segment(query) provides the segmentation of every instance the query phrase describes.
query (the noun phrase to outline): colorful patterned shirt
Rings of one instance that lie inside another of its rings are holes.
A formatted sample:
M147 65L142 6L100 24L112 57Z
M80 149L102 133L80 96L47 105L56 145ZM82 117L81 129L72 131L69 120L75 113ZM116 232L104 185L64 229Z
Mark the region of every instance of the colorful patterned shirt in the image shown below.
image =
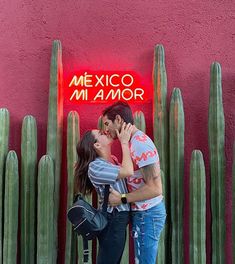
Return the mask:
M130 151L134 166L134 175L127 178L127 182L129 193L139 188L145 184L143 177L141 173L140 168L152 164L157 163L157 166L160 166L159 158L157 150L154 144L150 138L146 134L139 130L131 137L130 143ZM161 202L164 196L161 195L150 199L132 203L132 210L137 211L141 211L149 209L154 206Z

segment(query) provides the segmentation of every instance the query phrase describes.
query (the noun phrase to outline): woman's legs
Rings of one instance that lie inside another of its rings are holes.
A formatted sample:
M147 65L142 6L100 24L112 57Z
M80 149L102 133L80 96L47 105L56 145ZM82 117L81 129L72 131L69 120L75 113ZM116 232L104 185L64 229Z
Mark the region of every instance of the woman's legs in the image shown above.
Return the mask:
M108 220L108 224L106 228L105 228L98 238L99 242L99 250L97 260L97 264L118 264L120 263L123 252L125 246L126 236L126 229L128 224L129 218L129 212L119 212L116 210L114 210L113 213L107 213Z

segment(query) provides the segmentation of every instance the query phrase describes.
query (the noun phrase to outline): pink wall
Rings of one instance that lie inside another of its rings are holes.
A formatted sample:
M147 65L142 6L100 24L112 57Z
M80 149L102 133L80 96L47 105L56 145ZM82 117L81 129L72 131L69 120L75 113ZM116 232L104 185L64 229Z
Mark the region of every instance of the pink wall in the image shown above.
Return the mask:
M154 45L160 43L165 47L169 97L174 86L181 88L184 103L186 124L185 145L185 231L184 236L186 264L189 263L189 197L188 193L189 185L189 163L192 150L199 149L203 151L207 169L207 187L210 183L208 171L208 150L207 129L210 64L214 61L220 62L222 66L223 80L223 96L226 124L226 221L227 225L226 240L226 247L227 263L231 263L232 249L231 217L232 203L232 146L235 136L235 48L235 17L234 13L235 5L234 1L196 1L192 0L172 1L137 0L113 1L106 0L96 1L89 0L45 1L38 1L20 0L10 1L2 0L0 6L0 107L6 107L10 110L11 122L10 149L16 149L20 155L20 130L23 117L29 113L37 118L39 146L38 150L39 158L46 152L46 133L50 58L52 40L57 39L62 41L64 73L83 68L94 70L133 70L149 83L151 82L153 51ZM95 126L100 112L103 106L91 107L84 106L80 107L65 105L65 115L72 109L78 110L81 116L81 131ZM147 119L147 132L151 137L152 133L151 115L152 105L132 105L134 110L138 109L144 111ZM210 239L210 205L208 199L207 208L207 263L210 263L211 244ZM60 228L60 259L63 255L64 239L64 209L62 205ZM207 188L207 195L209 200L209 188ZM63 206L66 198L62 198ZM63 177L62 182L67 183Z

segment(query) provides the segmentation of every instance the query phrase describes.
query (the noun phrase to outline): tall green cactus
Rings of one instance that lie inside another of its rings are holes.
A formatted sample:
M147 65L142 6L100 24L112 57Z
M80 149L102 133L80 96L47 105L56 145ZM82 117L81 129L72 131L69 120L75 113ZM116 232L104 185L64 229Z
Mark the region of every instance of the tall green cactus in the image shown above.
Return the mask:
M154 135L154 141L157 147L159 154L161 167L165 175L168 171L168 154L169 156L168 149L168 125L167 102L167 76L165 66L165 55L164 48L162 45L158 45L155 47L154 56L153 75L154 97L153 113Z
M161 233L158 246L158 252L156 264L161 263L166 263L166 258L170 256L166 255L166 248L165 244L166 238L166 223ZM163 191L163 195L165 192L165 176L163 171L161 169L161 176Z
M2 257L3 239L2 241L3 235L3 208L3 198L4 188L3 190L4 184L5 165L6 157L8 152L9 132L9 113L7 109L1 107L0 112L0 264L2 264Z
M21 263L28 264L26 263L32 264L36 261L35 257L36 237L36 187L37 147L37 130L36 121L34 117L29 115L24 118L22 125L21 148L21 237Z
M185 126L183 104L180 89L174 88L171 99L170 106L170 171L170 176L171 198L172 239L171 244L172 252L172 264L184 264L183 253L183 207L184 193L183 189L184 163L184 134Z
M68 113L67 122L67 175L68 173L67 182L67 210L72 205L74 197L74 170L77 159L77 155L76 148L77 144L80 139L80 129L79 116L76 111L72 111ZM71 264L75 261L71 258L76 258L76 256L75 252L72 252L77 248L73 245L75 244L76 246L76 238L72 233L72 226L67 219L66 226L66 242L65 259L65 263L67 264Z
M156 146L159 153L160 163L161 168L163 171L165 179L164 180L164 188L165 190L164 195L168 217L167 216L164 232L161 236L161 239L159 243L158 264L170 262L169 246L169 223L168 219L170 219L170 208L168 202L170 198L169 185L168 159L169 161L168 140L168 123L167 100L167 77L165 65L165 56L164 47L161 45L156 45L154 52L153 77L154 94L153 107L153 114L154 136L154 142ZM163 240L163 235L165 236Z
M57 223L58 219L59 203L59 199L61 163L62 136L63 124L63 96L62 77L63 73L62 64L62 47L60 41L56 40L53 43L51 60L50 75L50 80L49 103L48 116L47 139L47 154L53 159L55 172L54 175L55 179L54 180L55 185L54 196L53 200L54 200L53 212L54 216L53 226L54 228L54 258L53 263L56 263L57 256L58 238L57 229L58 225Z
M97 127L98 129L103 130L104 130L104 124L102 118L102 116L100 116L98 120Z
M146 131L145 117L143 112L141 111L136 111L134 114L134 123L136 127L145 133Z
M39 161L38 172L38 198L37 221L37 264L54 263L54 251L53 253L54 245L53 220L53 208L55 204L53 200L54 192L54 169L53 162L52 158L48 155L44 155Z
M194 150L192 153L190 167L190 264L206 263L206 192L205 169L203 157L202 153L198 150Z
M219 264L225 263L225 247L224 249L225 241L225 201L224 186L225 168L224 145L224 131L225 133L224 115L222 97L221 70L221 67L219 63L216 62L211 65L210 92L209 111L209 141L210 163L211 189L211 201L212 223L212 264Z
M233 149L233 165L232 176L233 174L232 179L232 187L233 185L232 190L232 234L233 234L235 234L235 142L234 140ZM235 236L233 235L232 238L233 257L233 263L235 263Z
M4 220L3 253L3 264L17 264L17 243L18 223L19 191L19 181L18 164L18 160L15 151L9 151L6 161L5 189L4 206Z

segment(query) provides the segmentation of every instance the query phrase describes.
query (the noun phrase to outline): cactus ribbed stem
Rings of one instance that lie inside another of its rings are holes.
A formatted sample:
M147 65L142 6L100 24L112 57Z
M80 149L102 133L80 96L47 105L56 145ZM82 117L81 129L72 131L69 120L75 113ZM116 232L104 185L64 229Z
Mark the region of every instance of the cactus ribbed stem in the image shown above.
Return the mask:
M4 183L5 167L6 157L8 152L9 132L9 113L7 109L1 107L0 112L0 264L2 264L2 257L3 239L2 241L3 235L3 200L4 194L3 196L4 190Z
M122 257L121 264L124 264L129 263L129 251L130 253L129 246L129 226L128 224L126 231L127 232L125 245L124 251Z
M171 205L172 239L172 243L171 247L172 251L172 264L184 264L183 253L183 205L184 193L183 189L184 165L184 131L185 127L184 116L183 103L181 95L180 89L174 88L171 99L170 106L170 171L170 176L171 198Z
M158 264L170 262L170 258L169 249L170 245L169 236L169 229L170 209L168 202L170 200L169 181L169 173L168 162L169 158L168 141L168 123L167 100L167 77L165 65L165 56L164 47L161 45L156 45L154 52L153 77L154 96L153 105L153 116L154 138L154 142L157 148L159 155L161 168L163 171L165 179L164 182L164 188L165 190L164 195L167 213L168 217L167 217L164 229L164 240L162 234L159 244Z
M18 163L18 159L15 151L9 151L6 160L6 165L5 186L4 209L4 221L3 254L3 264L17 264L17 243L18 223L19 191L19 182Z
M165 243L166 237L165 238L166 234L166 225L165 225L162 231L160 236L159 243L157 259L156 264L162 263L166 263L166 258L170 256L168 256L166 254L166 247ZM161 169L161 177L163 189L163 195L165 192L165 183L164 185L165 177L164 173Z
M36 121L33 116L26 116L23 121L22 127L21 148L21 237L21 263L28 264L26 263L33 264L36 260L35 256L36 238L36 184L37 162L37 130Z
M48 155L44 155L39 161L38 172L38 198L37 221L37 264L53 263L54 255L53 249L54 247L53 220L53 211L54 203L53 199L54 189L54 167L52 158Z
M233 179L232 182L233 187L232 192L232 234L233 234L235 234L235 142L234 140L233 149L233 161L232 178ZM233 263L235 263L235 236L233 235L232 238L233 257Z
M224 144L224 131L225 133L224 115L222 97L221 70L220 64L215 62L211 66L210 91L209 114L209 141L210 163L211 189L211 201L212 223L212 264L221 264L225 263L225 200L224 187L225 167Z
M136 111L134 114L134 123L136 127L145 133L146 131L146 126L144 113L141 111Z
M77 242L78 258L78 263L83 263L83 240L81 236L77 236ZM94 248L92 246L92 242L94 241L88 241L88 248L89 252L88 263L86 264L93 264L95 260L93 262L92 258L93 254L92 249L93 249L94 249L96 253L97 251L95 247ZM95 207L94 203L92 203L93 198L92 195L88 195L84 198L86 198L86 202L87 201Z
M104 125L103 121L102 116L100 116L97 123L97 128L100 130L104 130Z
M190 264L206 263L206 192L205 169L203 157L202 153L198 150L193 150L192 154L190 166Z
M154 96L153 122L154 126L154 142L156 146L159 153L161 167L166 177L166 173L168 172L168 125L167 102L167 76L165 66L165 57L164 48L162 45L158 45L155 47L154 58L153 74ZM167 184L167 182L164 183Z
M77 155L76 148L77 144L80 139L80 131L79 116L76 111L72 111L68 113L67 122L67 175L68 173L67 182L67 209L70 208L73 202L74 196L74 169L77 159ZM76 238L72 233L72 227L71 223L70 223L67 218L66 227L66 242L65 259L65 263L68 264L74 263L74 261L71 257L76 258L76 254L71 250L76 250L76 246L74 246L74 244L76 245Z
M52 159L54 163L54 178L55 187L54 194L54 207L53 205L54 213L53 211L54 217L53 225L54 229L54 258L53 263L56 263L57 259L58 235L57 233L59 204L59 191L60 187L61 167L61 153L62 147L63 113L63 96L62 77L63 73L62 64L62 49L61 42L56 39L53 43L51 60L50 75L49 105L48 112L47 142L47 153Z
M78 258L78 263L82 263L83 259L83 240L81 236L77 236L77 242ZM92 247L89 247L89 251L90 249ZM90 257L89 255L89 259L90 261ZM90 244L88 241L89 245L90 245Z

